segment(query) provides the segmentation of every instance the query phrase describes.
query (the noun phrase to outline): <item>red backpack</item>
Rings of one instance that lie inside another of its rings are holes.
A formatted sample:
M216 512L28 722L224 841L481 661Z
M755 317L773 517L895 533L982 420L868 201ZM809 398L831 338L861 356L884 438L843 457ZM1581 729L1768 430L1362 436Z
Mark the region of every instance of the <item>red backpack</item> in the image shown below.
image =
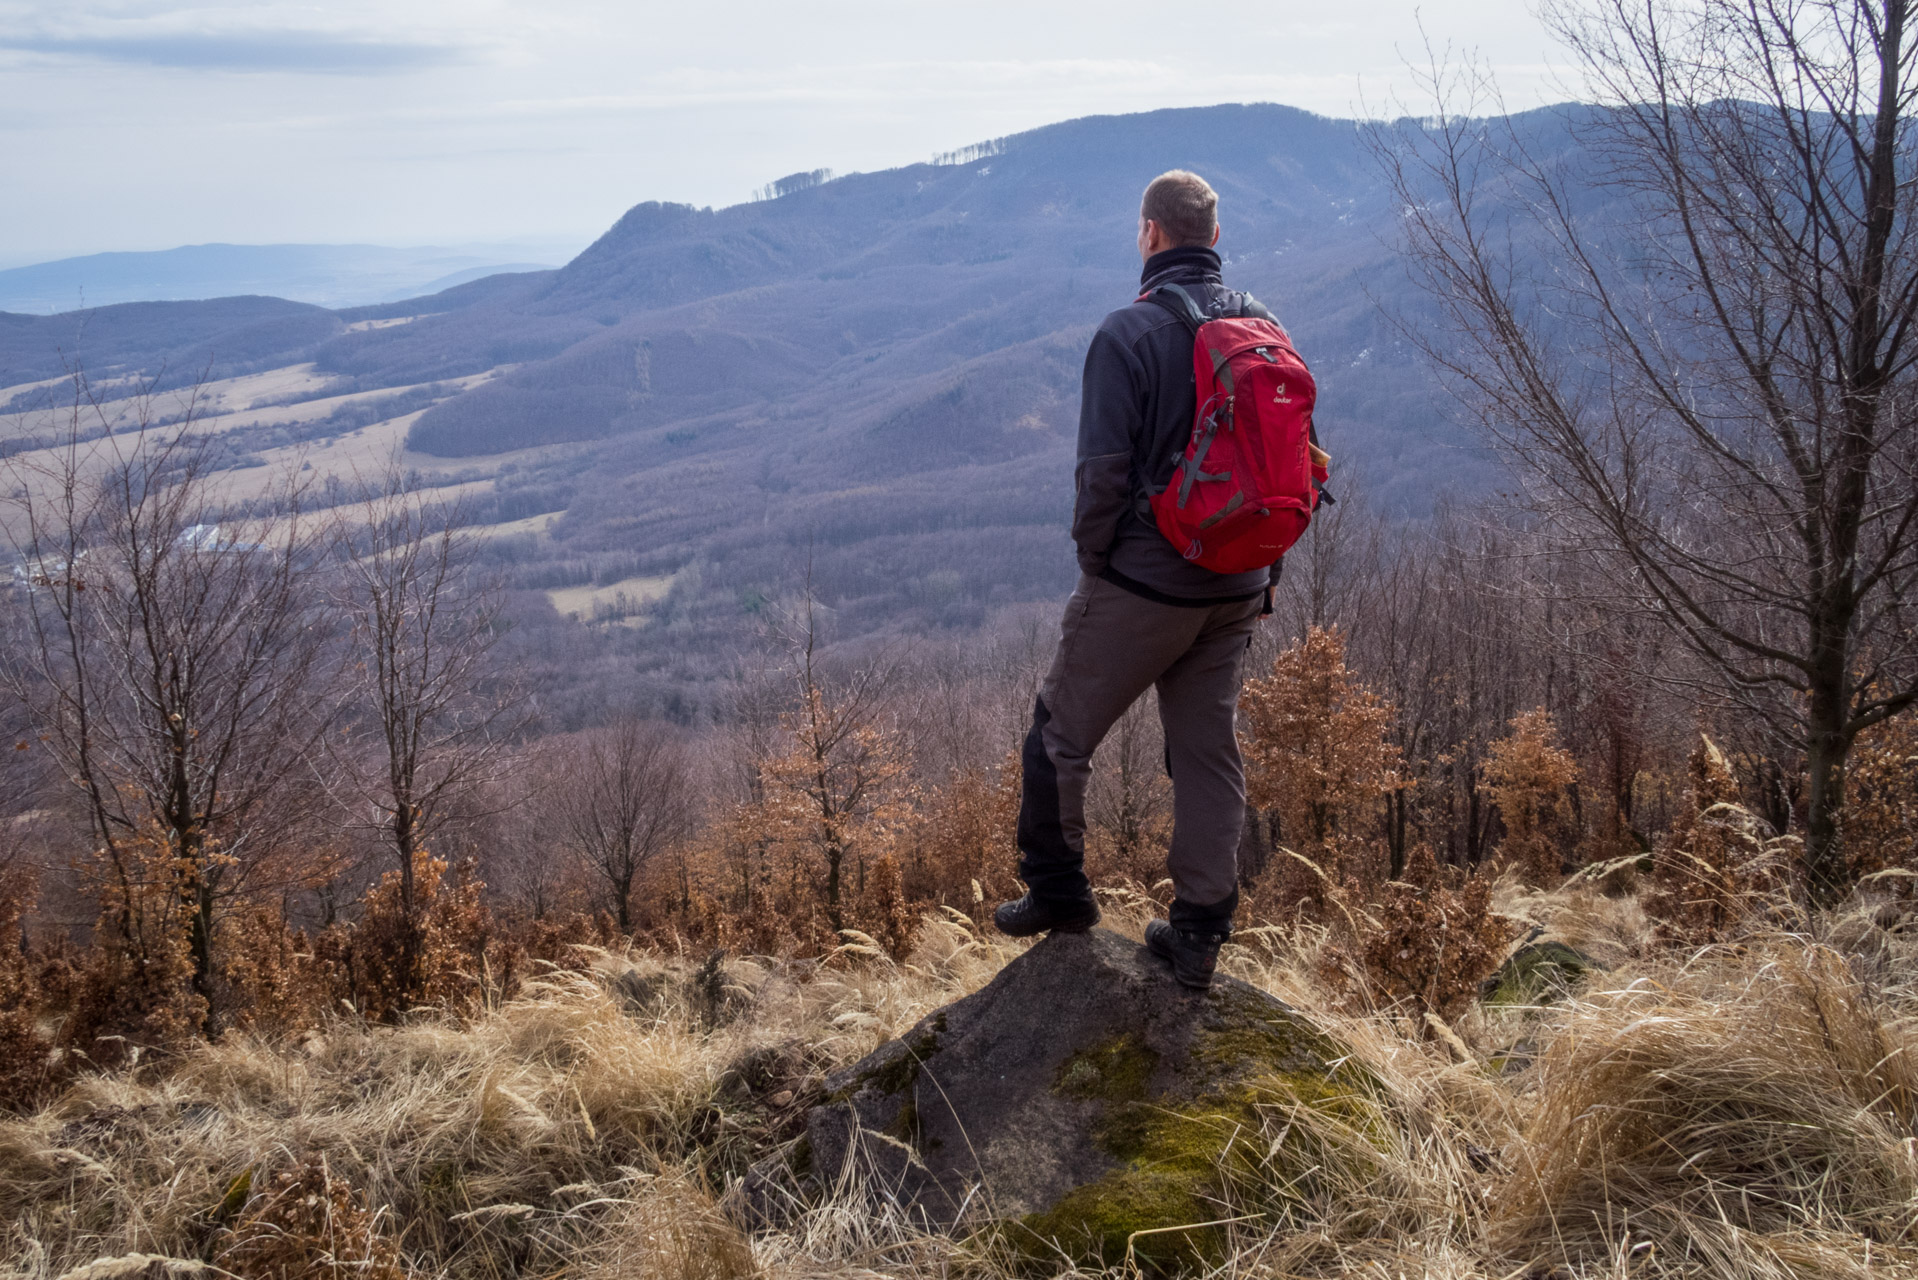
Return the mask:
M1149 497L1158 528L1189 561L1220 574L1238 573L1272 566L1300 538L1319 503L1321 485L1327 480L1329 457L1317 447L1312 424L1317 385L1281 326L1267 317L1244 315L1208 316L1182 287L1168 283L1144 297L1177 314L1193 331L1198 410L1188 443L1168 486Z

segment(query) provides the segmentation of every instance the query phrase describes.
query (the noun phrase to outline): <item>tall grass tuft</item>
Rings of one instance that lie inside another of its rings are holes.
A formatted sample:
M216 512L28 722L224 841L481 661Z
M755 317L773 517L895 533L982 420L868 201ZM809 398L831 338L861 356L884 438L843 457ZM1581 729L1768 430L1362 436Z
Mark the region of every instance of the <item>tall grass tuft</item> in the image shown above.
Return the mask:
M1909 1019L1858 979L1842 954L1783 935L1742 947L1704 949L1679 967L1649 971L1572 1003L1552 1024L1533 1084L1536 1093L1510 1178L1501 1189L1497 1240L1508 1253L1588 1261L1629 1240L1655 1272L1729 1274L1746 1265L1848 1267L1857 1250L1837 1240L1902 1242L1918 1224L1918 1037Z

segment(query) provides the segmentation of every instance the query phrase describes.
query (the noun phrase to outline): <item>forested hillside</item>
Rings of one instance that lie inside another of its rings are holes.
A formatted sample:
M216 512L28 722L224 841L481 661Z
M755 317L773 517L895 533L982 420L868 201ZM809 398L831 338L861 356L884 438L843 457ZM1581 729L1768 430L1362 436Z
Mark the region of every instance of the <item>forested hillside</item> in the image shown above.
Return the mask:
M602 623L594 654L651 671L656 697L703 705L715 655L736 649L761 602L789 595L807 572L842 636L979 625L994 606L1057 597L1073 572L1066 539L1080 360L1092 325L1136 291L1135 214L1143 182L1175 164L1197 168L1219 188L1227 275L1280 313L1321 381L1319 425L1346 489L1388 517L1423 517L1443 494L1481 492L1490 474L1387 318L1424 316L1395 253L1394 204L1360 126L1277 106L1228 106L1073 121L979 146L944 163L780 185L787 194L720 210L640 203L563 270L496 276L415 301L337 313L260 299L102 308L82 316L4 317L0 380L37 383L78 360L98 379L162 372L168 385L297 367L297 385L228 396L207 419L237 466L300 460L343 473L400 439L429 483L457 483L471 521L495 532L486 554L521 596L514 612L537 630L567 613ZM1546 111L1519 123L1547 151L1564 145L1565 119ZM11 396L17 412L44 401L39 389ZM248 417L268 400L301 402Z

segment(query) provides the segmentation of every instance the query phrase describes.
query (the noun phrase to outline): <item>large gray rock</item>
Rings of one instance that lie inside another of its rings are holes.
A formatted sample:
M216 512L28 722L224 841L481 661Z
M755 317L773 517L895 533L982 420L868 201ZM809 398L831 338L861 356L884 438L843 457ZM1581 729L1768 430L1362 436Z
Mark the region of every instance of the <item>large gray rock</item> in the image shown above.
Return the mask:
M998 1229L1018 1248L1111 1263L1123 1257L1130 1241L1140 1262L1159 1264L1216 1254L1224 1238L1219 1227L1164 1231L1280 1207L1272 1200L1306 1193L1336 1157L1297 1120L1301 1106L1338 1113L1348 1128L1370 1129L1379 1118L1370 1082L1318 1028L1283 1002L1239 980L1221 979L1206 994L1184 990L1145 948L1108 931L1048 937L1006 967L986 988L925 1018L909 1032L826 1081L827 1101L809 1113L806 1136L782 1161L755 1168L747 1192L763 1208L778 1201L780 1181L803 1196L834 1186L849 1172L913 1208L934 1228Z

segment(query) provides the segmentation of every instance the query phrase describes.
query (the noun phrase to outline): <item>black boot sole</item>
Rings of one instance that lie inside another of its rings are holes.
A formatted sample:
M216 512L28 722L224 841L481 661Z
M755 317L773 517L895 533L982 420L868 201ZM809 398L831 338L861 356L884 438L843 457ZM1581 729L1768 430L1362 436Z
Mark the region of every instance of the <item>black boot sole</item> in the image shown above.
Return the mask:
M1084 934L1099 924L1103 915L1095 908L1090 915L1026 929L1009 930L999 921L996 912L994 918L994 928L1004 936L1016 938L1026 938L1052 933Z

